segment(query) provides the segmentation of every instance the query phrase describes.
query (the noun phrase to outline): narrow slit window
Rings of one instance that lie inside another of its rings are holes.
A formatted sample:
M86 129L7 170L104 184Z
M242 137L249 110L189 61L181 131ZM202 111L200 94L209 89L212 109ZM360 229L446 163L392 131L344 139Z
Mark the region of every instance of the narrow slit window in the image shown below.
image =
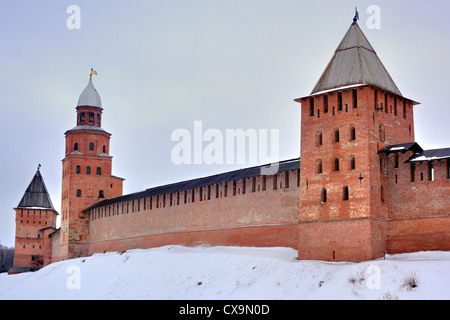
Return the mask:
M410 181L413 182L415 181L415 163L411 163L410 166Z
M349 140L351 141L356 140L356 130L354 126L351 126L349 132Z
M353 108L357 108L358 97L357 96L357 89L353 89Z
M320 159L319 158L316 162L316 174L321 174L322 172L322 160Z
M285 171L285 188L289 188L289 171Z
M338 127L337 129L336 127L333 131L332 136L333 134L333 143L336 143L340 141L340 136Z
M321 188L321 192L320 197L321 203L326 203L327 201L327 191L324 187L322 190Z
M322 131L321 133L320 131L316 133L316 146L322 146L323 142L322 135Z
M332 167L333 171L337 172L338 170L339 172L339 159L337 158L336 157L333 161L333 169Z
M354 156L350 157L349 162L349 170L354 170L356 167L356 162L354 157L352 157Z
M343 187L342 200L345 201L349 200L349 188L346 186Z

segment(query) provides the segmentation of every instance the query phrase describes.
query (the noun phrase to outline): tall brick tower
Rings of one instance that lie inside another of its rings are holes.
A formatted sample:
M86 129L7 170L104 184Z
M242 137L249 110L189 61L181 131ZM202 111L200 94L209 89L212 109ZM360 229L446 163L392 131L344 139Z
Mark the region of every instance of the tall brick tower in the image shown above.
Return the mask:
M362 261L382 257L386 251L386 230L387 208L385 201L386 179L384 171L384 158L376 152L386 146L414 141L413 105L418 104L402 95L358 25L356 17L335 52L331 60L310 95L294 100L301 103L301 174L299 216L299 259L313 259L335 261Z
M16 213L16 227L15 250L13 266L8 273L16 273L34 271L50 263L52 258L52 240L50 236L56 230L56 219L58 214L54 208L38 166L38 169L23 196L19 204L15 209Z
M76 126L65 133L66 138L65 157L62 161L62 189L60 251L60 259L66 259L88 255L89 243L89 216L83 211L90 206L105 199L121 196L123 179L112 176L112 158L109 154L110 133L106 132L101 126L102 116L102 106L100 97L92 82L92 75L97 73L92 70L88 85L80 95L76 109L77 113Z

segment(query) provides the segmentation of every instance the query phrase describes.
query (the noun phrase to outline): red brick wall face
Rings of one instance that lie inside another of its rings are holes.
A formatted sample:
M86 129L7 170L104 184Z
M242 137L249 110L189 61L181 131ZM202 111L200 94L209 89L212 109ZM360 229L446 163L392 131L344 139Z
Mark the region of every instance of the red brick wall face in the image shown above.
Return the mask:
M429 175L430 171L428 162L415 163L414 183L412 182L411 165L405 162L413 153L409 152L405 154L398 153L387 156L387 163L385 170L388 176L387 181L387 203L389 208L387 245L389 253L399 253L426 250L450 250L450 180L448 176L447 160L433 160L433 175ZM398 168L396 164L396 157L398 157Z
M57 213L53 210L16 208L16 226L15 253L13 267L20 267L31 266L35 267L42 266L49 264L52 256L51 253L52 245L48 235L55 230ZM40 256L33 260L31 256ZM53 229L40 230L45 228L51 228Z
M174 193L119 203L95 209L90 212L90 253L107 251L118 251L133 248L145 248L171 244L181 244L192 245L202 243L213 245L270 246L284 246L296 248L297 239L298 195L298 170L289 171L289 188L285 184L285 172L277 174L277 189L274 190L273 176L266 176L266 190L263 190L263 176L257 177L255 187L252 186L252 179L246 179L245 187L242 179L236 181L236 191L234 196L233 182L223 183L216 185ZM192 195L194 190L195 196L192 202Z
M66 156L63 160L63 171L61 217L60 258L64 259L87 255L89 251L89 215L83 212L88 207L105 199L117 197L122 195L122 180L112 176L112 157L107 156L109 150L110 134L99 130L78 130L66 132ZM73 154L74 150L83 154Z
M323 256L326 260L331 256L328 251L339 243L339 249L335 250L335 260L342 259L356 260L377 258L386 252L386 221L388 214L386 199L381 199L381 193L386 194L386 176L382 171L383 164L377 151L388 145L410 142L414 140L412 109L411 102L369 86L368 86L296 100L302 103L301 140L301 163L300 208L299 251L305 259ZM364 248L358 251L354 248L354 243L361 243ZM357 104L353 103L354 91L357 96ZM358 239L352 239L352 233L358 233ZM321 244L318 249L316 239L321 238ZM322 198L326 189L326 201ZM353 220L362 218L370 218L365 220ZM325 250L323 255L318 251ZM338 250L343 253L337 255Z

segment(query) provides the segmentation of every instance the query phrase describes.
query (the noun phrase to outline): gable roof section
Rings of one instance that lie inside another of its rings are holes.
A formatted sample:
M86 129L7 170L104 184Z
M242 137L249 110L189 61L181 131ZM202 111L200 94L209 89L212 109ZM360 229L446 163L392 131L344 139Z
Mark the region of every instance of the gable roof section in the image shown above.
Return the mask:
M402 96L400 91L392 79L371 45L357 24L353 23L338 46L331 60L310 95L320 92L354 85L371 85L388 91L397 95Z
M262 166L251 167L210 176L161 186L147 189L143 191L114 198L102 201L86 209L86 211L116 203L149 197L151 196L172 193L219 183L246 178L261 176L261 171L270 165L260 165ZM300 158L295 159L287 160L279 162L278 172L282 172L292 170L300 169Z
M380 153L384 153L387 155L400 152L404 154L409 151L415 152L409 159L404 162L406 163L419 162L432 161L437 160L450 159L450 148L433 149L427 150L423 150L417 142L410 142L412 143L407 143L387 146L377 152Z
M29 185L24 194L17 208L26 208L49 209L54 210L54 208L40 171L38 169L32 180Z
M425 150L421 152L417 153L416 153L412 156L405 162L410 163L417 162L432 161L437 160L450 159L450 148L444 148L440 149L435 149Z
M418 143L414 142L410 142L412 143L407 143L394 145L390 145L378 151L378 153L384 153L387 155L394 153L400 152L404 154L405 153L409 151L413 151L414 153L418 153L423 152L423 150Z

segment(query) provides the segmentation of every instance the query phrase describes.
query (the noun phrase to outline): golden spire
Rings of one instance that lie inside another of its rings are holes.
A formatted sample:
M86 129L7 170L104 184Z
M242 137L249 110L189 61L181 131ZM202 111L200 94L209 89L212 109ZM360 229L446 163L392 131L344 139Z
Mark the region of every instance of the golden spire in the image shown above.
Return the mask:
M90 79L91 81L92 79L92 75L99 75L96 73L98 72L92 69L94 68L91 68Z

